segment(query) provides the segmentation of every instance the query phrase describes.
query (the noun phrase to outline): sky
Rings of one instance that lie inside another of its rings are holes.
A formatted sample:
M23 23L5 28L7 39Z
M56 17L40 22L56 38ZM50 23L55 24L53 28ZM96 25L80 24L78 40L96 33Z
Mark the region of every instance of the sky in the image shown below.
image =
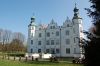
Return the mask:
M75 1L77 4L77 8L79 8L79 11L80 15L83 19L83 24L84 30L88 30L90 28L91 24L91 20L87 15L87 11L83 8L89 8L91 4L88 1L90 0L0 0L0 28L10 30L13 32L19 32L23 33L26 37L27 39L28 33L28 26L30 22L30 18L33 16L35 16L36 20L36 24L49 24L52 19L55 19L53 20L59 24L57 25L62 25L63 23L66 19L68 16L71 20L72 19L74 14L73 15L73 10L75 6Z

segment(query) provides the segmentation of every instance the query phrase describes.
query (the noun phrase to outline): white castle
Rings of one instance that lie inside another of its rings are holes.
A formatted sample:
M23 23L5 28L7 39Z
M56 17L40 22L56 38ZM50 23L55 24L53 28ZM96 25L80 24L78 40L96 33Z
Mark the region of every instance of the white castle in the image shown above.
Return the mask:
M27 49L28 53L50 53L58 57L73 57L75 56L80 57L81 55L81 49L79 45L79 43L80 45L79 40L81 40L82 37L83 39L83 32L82 19L79 15L79 10L75 5L74 11L73 9L74 13L74 15L71 21L68 17L65 21L62 26L58 26L56 22L52 19L50 23L51 24L46 25L48 26L41 25L43 24L39 25L36 25L35 21L35 17L31 17L31 21L29 25L28 26L28 47ZM81 39L78 39L79 38Z

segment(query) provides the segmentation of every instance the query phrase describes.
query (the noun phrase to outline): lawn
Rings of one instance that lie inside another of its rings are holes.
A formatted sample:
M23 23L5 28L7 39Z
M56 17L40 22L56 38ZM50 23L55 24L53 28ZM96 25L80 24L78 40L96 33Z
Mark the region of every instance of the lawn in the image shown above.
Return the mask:
M65 62L59 62L61 63L54 62L56 63L52 62L44 61L45 62L41 61L37 61L39 62L33 61L27 61L29 62L21 61L16 61L8 60L4 60L0 59L0 66L82 66L84 65L77 64L73 64Z

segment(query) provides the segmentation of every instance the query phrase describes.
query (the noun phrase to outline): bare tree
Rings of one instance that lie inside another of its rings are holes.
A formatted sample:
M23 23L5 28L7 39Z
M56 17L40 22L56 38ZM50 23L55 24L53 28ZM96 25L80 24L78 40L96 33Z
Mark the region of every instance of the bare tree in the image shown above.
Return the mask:
M25 37L22 33L18 32L14 32L16 33L13 33L13 39L17 39L21 41L23 43L24 43Z
M10 46L9 50L12 51L25 51L25 48L24 43L25 37L22 33L18 32L15 32L14 34L13 32L12 41L10 44Z
M8 52L13 51L24 51L25 49L24 43L25 37L22 33L18 32L15 32L13 33L9 30L0 29L0 51L6 52L10 51Z
M11 41L12 32L8 30L6 30L0 29L0 43L4 44L12 42Z
M12 32L8 30L4 30L3 37L5 45L6 43L10 43L12 38L11 39L12 35Z

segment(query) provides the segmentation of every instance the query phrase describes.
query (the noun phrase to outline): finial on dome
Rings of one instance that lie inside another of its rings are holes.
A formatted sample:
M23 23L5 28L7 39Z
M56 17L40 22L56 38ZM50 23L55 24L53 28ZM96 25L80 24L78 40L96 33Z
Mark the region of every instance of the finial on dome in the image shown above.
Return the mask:
M75 3L74 13L78 12L79 10L76 5L78 4Z
M33 16L31 18L31 22L35 22L35 17L33 12Z

